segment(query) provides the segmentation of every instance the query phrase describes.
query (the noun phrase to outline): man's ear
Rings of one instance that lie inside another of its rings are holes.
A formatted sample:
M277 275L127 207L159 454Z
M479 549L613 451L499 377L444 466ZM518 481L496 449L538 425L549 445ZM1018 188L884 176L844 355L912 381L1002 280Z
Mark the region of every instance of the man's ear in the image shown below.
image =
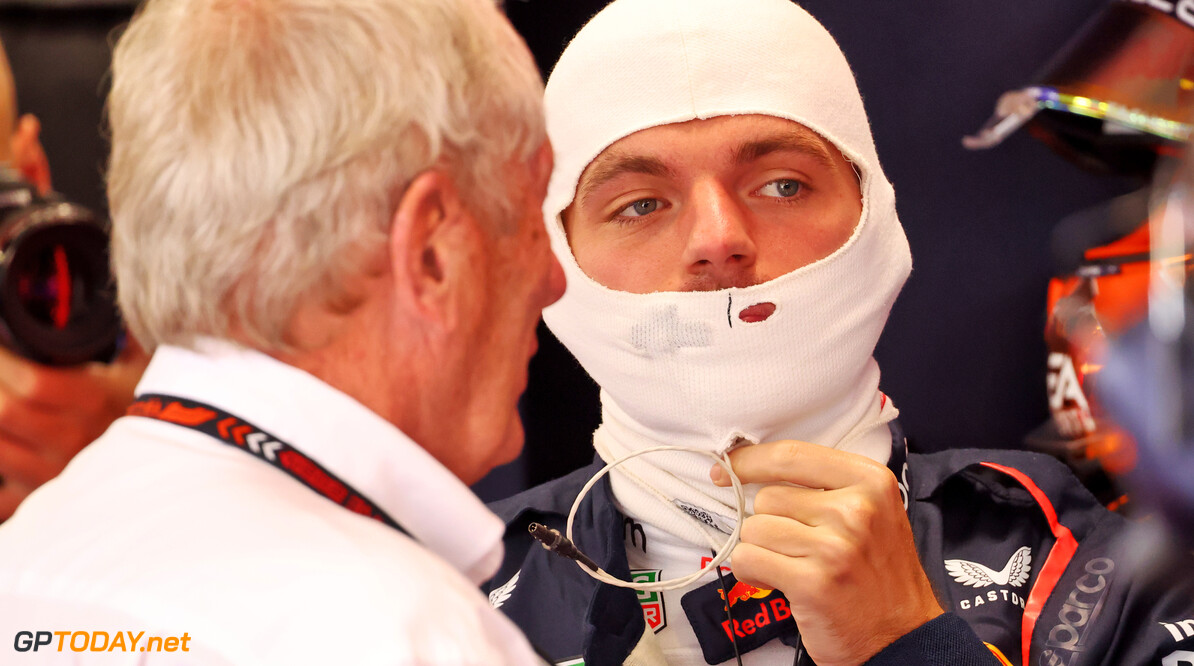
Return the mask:
M395 291L411 310L411 314L450 327L455 323L454 303L463 265L471 254L467 246L475 224L450 175L440 169L431 169L420 174L408 185L400 200L392 221L390 236L390 257Z

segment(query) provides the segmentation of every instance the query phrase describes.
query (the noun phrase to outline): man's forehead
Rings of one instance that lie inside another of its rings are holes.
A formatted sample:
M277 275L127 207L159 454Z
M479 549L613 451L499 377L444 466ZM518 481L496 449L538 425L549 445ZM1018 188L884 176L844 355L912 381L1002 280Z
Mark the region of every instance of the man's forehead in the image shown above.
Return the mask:
M602 185L623 174L634 173L666 177L675 175L674 150L677 145L689 143L694 138L714 152L735 163L747 163L778 151L790 151L804 154L831 169L834 162L832 155L837 149L816 132L797 122L773 116L743 115L700 119L656 126L635 132L614 142L591 161L582 173L577 190L577 199L582 200Z

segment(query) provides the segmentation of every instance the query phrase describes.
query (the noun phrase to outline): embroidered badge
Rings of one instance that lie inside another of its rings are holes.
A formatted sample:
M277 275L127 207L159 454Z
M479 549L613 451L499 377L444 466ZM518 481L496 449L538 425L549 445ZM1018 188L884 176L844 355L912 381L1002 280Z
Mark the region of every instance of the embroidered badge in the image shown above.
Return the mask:
M492 607L496 609L501 607L510 597L517 584L521 570L518 570L509 581L499 587L492 590L489 594L489 601Z
M642 608L647 625L656 633L667 627L666 611L662 592L656 591L636 591L637 597ZM631 570L631 580L640 583L657 582L662 579L661 570Z
M707 664L718 664L733 658L735 642L739 653L746 653L778 637L787 645L795 646L799 635L786 598L780 591L759 588L737 581L733 574L724 576L728 589L724 590L720 581L714 581L684 595L680 602L696 635Z
M958 582L971 587L980 588L992 585L1019 587L1023 586L1029 578L1032 560L1031 549L1025 546L1016 551L1000 571L995 571L981 564L966 560L957 559L945 560L945 567L952 577Z
M692 517L697 520L727 535L732 534L737 519L720 514L708 511L696 505L685 502L679 499L673 499L673 504Z
M1000 571L996 571L980 563L961 559L944 560L946 570L957 583L978 590L984 588L992 588L959 600L956 608L961 612L968 612L972 609L992 603L1002 606L1008 604L1023 610L1026 606L1026 594L1021 589L1030 578L1032 557L1031 548L1024 546L1017 550L1009 559Z

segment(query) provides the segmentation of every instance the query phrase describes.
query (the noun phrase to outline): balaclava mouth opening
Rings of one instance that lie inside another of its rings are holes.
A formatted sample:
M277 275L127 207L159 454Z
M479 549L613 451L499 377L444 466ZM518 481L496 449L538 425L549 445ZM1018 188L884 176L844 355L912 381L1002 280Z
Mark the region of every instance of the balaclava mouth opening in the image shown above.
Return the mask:
M565 297L544 312L545 322L601 387L603 422L593 440L605 460L661 443L721 452L736 443L794 439L850 450L885 462L892 447L886 424L897 412L878 390L879 368L871 356L891 307L911 268L909 248L896 214L893 188L881 170L863 104L848 63L830 34L804 10L786 0L616 0L591 20L568 45L546 86L547 125L557 161L543 209L552 244L569 280ZM656 126L723 115L764 114L801 123L838 148L860 173L863 211L851 238L830 256L757 286L702 292L633 294L605 288L580 270L567 243L560 214L573 200L582 171L599 153L624 136ZM711 485L707 457L681 453L640 457L610 472L615 496L627 513L642 515L661 500L722 515L734 515L732 492ZM747 324L736 315L759 302L776 304L776 312L764 320ZM679 537L693 532L672 512L653 521Z

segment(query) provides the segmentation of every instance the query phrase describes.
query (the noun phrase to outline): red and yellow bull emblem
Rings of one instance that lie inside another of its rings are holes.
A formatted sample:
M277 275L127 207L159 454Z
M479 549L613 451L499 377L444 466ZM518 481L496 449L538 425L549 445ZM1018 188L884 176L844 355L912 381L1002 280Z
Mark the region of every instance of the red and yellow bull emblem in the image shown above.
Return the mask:
M774 590L763 588L758 588L741 581L734 584L728 592L718 589L718 593L727 604L727 609L733 607L736 603L750 599L761 599L771 594Z

